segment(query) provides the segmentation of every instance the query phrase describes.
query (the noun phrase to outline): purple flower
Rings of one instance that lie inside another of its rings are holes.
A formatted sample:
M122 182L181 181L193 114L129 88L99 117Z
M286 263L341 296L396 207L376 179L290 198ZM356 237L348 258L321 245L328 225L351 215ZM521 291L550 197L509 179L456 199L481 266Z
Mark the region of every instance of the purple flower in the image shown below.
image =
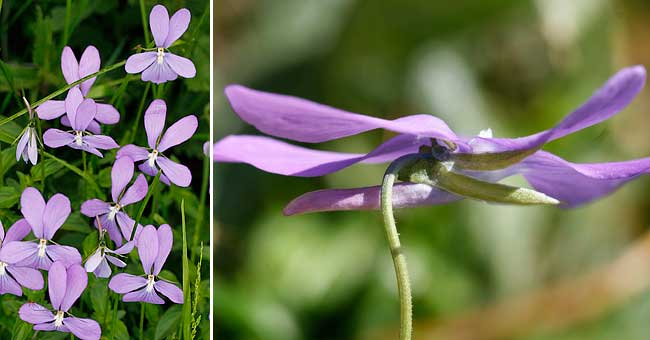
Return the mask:
M73 131L64 131L53 128L47 130L43 136L44 143L48 146L54 148L65 146L85 151L103 158L103 156L99 149L106 150L120 147L111 137L102 135L94 135L87 131L90 124L96 116L97 112L97 105L91 98L83 99L80 89L75 88L71 88L65 102L67 117L72 127Z
M30 162L34 165L36 165L38 160L38 151L37 134L35 129L32 125L28 125L25 129L23 133L18 142L16 150L16 162L22 158L25 162L25 163Z
M572 207L589 202L610 193L625 183L650 171L650 158L611 163L577 164L568 162L550 153L540 150L544 144L601 122L611 117L627 106L639 92L645 83L646 72L642 65L623 69L610 78L589 100L552 128L529 136L518 138L494 138L488 133L473 137L458 137L442 120L430 115L415 115L389 120L352 113L293 97L262 92L235 85L227 87L225 92L234 111L245 121L267 134L300 142L317 143L345 137L380 128L399 133L366 155L312 150L262 136L234 135L226 137L214 146L215 161L247 163L265 171L290 176L312 177L332 173L357 163L380 163L391 162L404 155L419 154L421 147L443 149L434 156L437 161L446 163L452 171L492 182L517 174L522 174L536 190L561 201L563 207ZM304 194L290 203L283 212L288 215L317 211L379 209L379 186L361 188L321 190ZM402 182L395 186L393 196L394 207L407 207L447 203L464 198L430 185ZM506 164L497 162L499 158L511 160Z
M156 47L156 52L150 51L133 55L127 59L125 67L126 72L134 74L142 72L141 80L148 81L158 84L174 80L179 76L186 78L193 78L196 74L196 70L194 65L191 60L171 53L167 49L187 30L191 17L190 11L184 8L179 10L170 18L167 9L161 5L155 5L151 11L149 21Z
M64 262L56 261L52 265L49 271L48 280L48 288L50 301L53 309L52 311L38 304L31 302L23 304L19 310L20 319L26 322L33 324L33 329L37 331L55 331L71 333L83 340L89 340L100 339L101 335L101 329L98 323L94 320L74 317L68 312L74 303L80 296L87 286L88 277L85 270L78 264L74 264L67 266Z
M126 243L121 247L113 251L108 248L100 241L100 245L97 249L86 261L84 266L87 272L93 272L97 278L107 278L111 276L112 271L108 263L109 262L118 267L122 268L126 266L126 263L119 259L118 255L125 255L131 252L134 246L134 241L130 241Z
M81 213L89 217L99 217L96 220L96 227L102 232L100 226L108 232L110 237L118 246L122 245L124 239L128 241L130 239L135 222L122 208L140 201L146 196L148 189L148 184L144 176L141 173L127 190L126 187L130 183L134 173L134 165L133 160L129 157L121 157L116 160L111 171L112 187L111 193L112 197L112 203L108 203L97 199L92 199L83 203L81 207Z
M171 250L173 243L173 236L172 231L169 225L165 224L156 229L153 225L145 226L136 241L138 251L144 271L146 277L122 273L115 275L109 283L109 288L119 294L125 294L122 301L129 302L144 302L156 304L164 304L164 300L157 294L159 293L165 296L175 303L183 304L183 294L182 290L172 283L160 279L156 280Z
M8 263L4 257L0 255L0 295L8 293L18 296L22 296L22 290L21 286L34 290L38 290L42 289L44 284L42 276L38 270L31 268ZM3 244L22 240L32 230L24 218L11 225L5 236L4 228L0 221L0 254Z
M90 45L84 51L79 62L78 62L71 48L67 46L64 48L61 57L61 66L62 72L67 83L70 84L99 71L101 62L98 50L94 46ZM97 103L97 111L95 116L88 125L87 130L95 134L100 134L101 129L99 123L106 124L116 124L120 119L120 114L112 105L100 103ZM70 127L72 126L68 116L63 116L67 111L66 101L54 100L49 100L39 106L36 110L39 117L44 120L50 120L58 118L62 116L61 121L63 125ZM72 88L79 90L82 95L82 99L87 96L96 78L91 78ZM76 95L69 91L67 96Z
M18 222L26 221L37 238L37 242L15 240L4 243L0 252L0 258L6 263L46 270L56 261L62 261L67 265L81 263L81 256L76 248L51 243L55 233L65 222L71 211L69 198L61 194L56 194L46 203L40 192L32 187L27 187L21 195L21 211L25 219Z
M123 147L117 152L117 158L127 156L136 161L147 160L139 165L139 169L144 173L151 176L157 175L159 166L162 171L160 178L162 182L168 185L171 183L181 187L186 187L190 185L191 181L191 172L186 166L177 163L164 156L162 153L174 146L182 143L190 139L195 132L198 126L198 119L193 115L185 116L169 127L163 135L162 133L165 123L167 109L166 104L163 100L158 99L153 101L147 109L144 116L145 128L148 140L149 149L130 144Z

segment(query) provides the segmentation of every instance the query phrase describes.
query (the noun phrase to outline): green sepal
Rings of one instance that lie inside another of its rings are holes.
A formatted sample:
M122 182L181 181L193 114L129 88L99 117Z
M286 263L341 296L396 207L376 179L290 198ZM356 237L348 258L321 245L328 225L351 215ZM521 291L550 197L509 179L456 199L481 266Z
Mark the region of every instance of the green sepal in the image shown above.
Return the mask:
M520 162L540 149L538 148L531 148L533 149L518 150L492 153L480 153L476 154L470 153L453 153L449 154L450 160L454 162L455 167L459 169L467 170L490 171L503 169Z

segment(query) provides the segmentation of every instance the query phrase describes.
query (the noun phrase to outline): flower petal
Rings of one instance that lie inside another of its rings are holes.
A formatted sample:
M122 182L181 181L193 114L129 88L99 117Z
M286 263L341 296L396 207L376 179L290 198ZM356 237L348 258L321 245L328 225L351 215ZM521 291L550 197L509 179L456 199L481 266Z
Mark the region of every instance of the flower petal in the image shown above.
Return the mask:
M80 59L79 64L79 78L83 78L99 71L101 61L99 53L95 46L89 45L84 51ZM81 83L80 88L84 96L87 95L96 79L96 77L94 77Z
M154 149L156 148L158 139L161 135L164 128L166 116L167 107L165 101L160 99L153 100L145 112L144 119L145 128L148 140L148 144L150 148ZM134 158L135 162L137 160Z
M113 256L107 255L106 258L108 261L118 267L122 268L126 266L126 263L119 259Z
M99 215L106 214L110 211L110 204L106 202L102 201L98 199L92 199L84 202L81 206L81 213L86 216L91 217L95 217Z
M125 193L120 201L121 206L125 206L141 201L145 197L148 191L148 184L146 178L141 173L136 179L133 184Z
M133 226L135 225L135 221L122 211L121 211L116 214L116 219L118 224L120 228L121 234L123 235L124 239L129 240L131 236L131 234L133 230Z
M164 6L160 5L155 5L152 9L150 13L149 20L151 30L157 47L163 47L169 32L170 18L167 10Z
M152 274L152 267L157 257L159 245L157 232L154 226L149 225L144 228L139 237L137 241L137 246L138 250L145 274Z
M37 324L46 323L54 320L55 316L51 311L44 307L38 304L31 302L27 302L20 307L19 311L19 315L20 319L26 322L33 324Z
M83 101L84 99L83 95L80 90L77 86L69 89L65 100L65 104L66 114L71 125L75 122L76 118L76 113L79 106Z
M48 100L36 108L36 111L39 118L45 120L50 120L55 119L63 115L66 111L65 105L65 101L55 100Z
M164 54L164 60L172 71L176 74L182 77L187 78L193 78L196 74L196 70L195 66L191 60L187 58L173 54L168 52Z
M109 125L118 123L120 119L120 114L115 107L109 104L100 103L96 103L97 107L97 113L95 119L100 123L105 124L109 124Z
M156 291L157 291L168 298L173 302L179 304L183 304L184 300L183 291L175 285L165 281L159 280L154 283L154 287Z
M112 278L109 283L108 286L110 289L119 294L124 294L138 289L147 286L147 279L142 277L124 273L119 273Z
M144 52L142 53L134 54L129 57L125 65L125 72L132 74L139 73L143 71L153 64L157 59L157 52Z
M33 166L37 164L38 156L38 146L36 138L36 134L33 128L29 129L31 137L27 148L28 157Z
M131 252L135 246L135 242L133 241L129 241L119 248L113 251L108 251L109 253L113 253L123 255L125 255Z
M91 135L83 137L83 141L87 143L88 146L99 149L106 150L119 148L119 146L110 136L100 135Z
M320 190L304 194L293 200L284 208L283 213L289 215L326 211L353 210L376 210L380 209L380 186L347 189L332 189ZM452 194L430 186L422 184L404 183L397 183L393 189L393 207L400 208L444 204L454 202L463 198Z
M26 148L29 141L30 137L29 129L26 129L22 135L18 143L17 142L16 153L16 161L20 160Z
M93 272L96 277L101 278L108 278L112 274L112 270L107 260L109 257L107 256L102 260Z
M8 230L1 243L6 243L14 241L20 241L24 239L32 230L30 225L26 219L20 219L13 224Z
M156 84L160 84L169 81L175 80L178 76L166 62L161 63L163 64L155 63L142 72L141 79L144 81L150 81Z
M95 270L104 259L101 248L99 248L90 256L89 256L84 265L85 270L88 272L94 272Z
M85 340L99 340L101 337L101 329L99 324L95 320L89 319L80 318L72 317L67 317L63 319L63 323L69 330L73 334L80 339Z
M61 67L63 75L67 83L70 84L80 79L79 74L79 65L73 51L69 46L65 46L62 52L61 59Z
M82 101L82 103L78 107L75 115L75 119L73 125L72 123L72 128L78 131L85 131L90 123L95 118L97 111L97 107L93 99L87 98Z
M163 152L171 147L178 145L186 141L192 137L198 128L198 120L196 116L192 115L182 118L168 128L162 137L158 145L157 151Z
M44 281L42 275L40 271L32 268L10 265L6 267L6 269L20 285L32 290L39 290L43 289L44 285Z
M79 252L76 248L70 246L56 245L48 245L46 249L47 255L54 261L61 261L67 266L75 264L79 264L83 261Z
M68 284L66 266L62 261L56 261L52 263L49 269L48 276L48 290L51 304L54 310L60 310L61 304L66 294Z
M2 274L0 277L0 295L7 294L12 294L18 296L22 296L22 288L13 278L6 274Z
M81 294L86 288L88 279L88 275L84 268L79 264L71 264L67 269L67 286L66 293L61 303L61 310L67 312L81 295Z
M191 183L192 176L191 175L191 171L184 165L174 162L163 156L159 156L156 160L156 164L158 164L165 175L171 182L178 186L183 187L188 187Z
M43 216L44 234L44 238L48 240L52 239L55 233L63 224L71 213L71 208L70 201L64 194L56 194L50 198L46 205Z
M159 246L157 256L154 263L154 267L153 274L157 276L160 272L172 248L173 242L173 235L171 227L167 224L163 224L158 228L157 232L158 244Z
M69 144L73 142L75 138L73 134L54 128L49 128L43 135L43 140L45 145L52 148L58 148Z
M158 296L154 289L149 292L146 291L146 287L141 289L133 292L128 293L123 296L123 302L145 302L155 304L164 304L164 300Z
M133 177L134 171L134 163L132 159L128 157L119 157L114 163L111 172L112 185L111 186L111 191L113 202L119 202L120 195L124 190Z
M359 162L368 163L379 163L391 161L406 154L417 153L419 146L429 143L411 135L401 135L394 137L366 155L314 150L289 144L269 137L244 135L231 135L221 140L214 145L214 160L218 162L240 162L249 164L268 172L289 176L312 177L319 176L338 171Z
M403 117L392 121L348 112L316 103L300 98L257 91L238 85L231 85L226 88L225 93L233 109L241 118L261 131L274 136L304 142L317 143L353 135L379 128L401 133L425 137L455 141L459 139L442 120L430 115L416 115Z
M16 264L20 263L29 258L36 256L38 250L37 249L38 245L36 243L29 241L15 241L11 242L5 242L0 250L0 261L12 264Z
M131 144L121 147L118 151L116 155L117 158L126 157L124 156L130 157L134 161L140 161L148 158L149 152L145 148Z
M190 11L184 8L182 8L175 12L172 16L169 22L169 28L168 33L163 45L166 48L172 45L176 40L180 38L187 29L188 28L191 17Z
M117 246L121 245L123 241L121 233L118 226L117 227L116 219L108 219L108 214L99 216L99 224L95 219L95 225L99 231L100 227L108 232L110 239L115 242Z
M31 226L35 236L40 239L43 235L43 216L46 205L44 198L38 190L32 187L28 187L22 192L21 199L21 211L26 220Z

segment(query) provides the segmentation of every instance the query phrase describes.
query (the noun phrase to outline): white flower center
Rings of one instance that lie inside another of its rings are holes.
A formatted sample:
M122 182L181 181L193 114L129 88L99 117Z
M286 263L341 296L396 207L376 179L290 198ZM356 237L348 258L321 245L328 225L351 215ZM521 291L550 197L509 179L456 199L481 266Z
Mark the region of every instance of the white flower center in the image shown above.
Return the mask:
M38 247L38 256L40 257L44 257L45 255L46 246L47 240L45 239L40 239Z
M153 290L154 282L155 282L154 280L155 276L153 275L148 275L148 280L146 288L146 292L148 293L152 291Z
M75 131L75 135L74 140L75 144L79 145L77 146L82 146L83 138L82 140L83 134L83 132L81 131Z
M6 272L5 267L6 267L9 265L5 263L0 261L0 276L6 275L5 274L5 270Z
M160 46L157 50L157 62L158 64L162 64L163 62L164 52L164 48L160 48Z
M112 206L111 205L110 210L108 215L108 219L112 221L115 219L116 214L120 211L121 207L119 204L116 204Z
M158 151L154 149L148 156L148 162L149 166L153 168L155 164L156 159L157 159L159 153Z
M484 130L479 131L478 137L487 138L491 138L493 137L493 133L491 129L492 128L488 128Z
M58 328L62 326L64 316L64 312L60 310L56 313L55 317L54 324L56 328Z

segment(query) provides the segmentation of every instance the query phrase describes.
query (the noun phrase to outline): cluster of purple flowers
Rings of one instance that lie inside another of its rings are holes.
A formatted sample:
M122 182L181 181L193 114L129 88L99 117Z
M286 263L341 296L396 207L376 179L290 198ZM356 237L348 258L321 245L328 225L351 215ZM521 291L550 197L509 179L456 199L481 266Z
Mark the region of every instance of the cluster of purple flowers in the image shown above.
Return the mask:
M123 301L164 304L160 294L175 303L183 303L183 291L174 284L158 276L172 248L173 240L172 228L166 223L159 227L138 225L124 208L143 200L149 191L149 185L145 176L159 176L161 183L186 187L190 185L192 177L189 169L164 155L169 149L190 139L199 127L197 117L190 115L179 120L164 131L167 107L163 100L154 100L145 111L144 122L149 148L129 144L122 147L110 136L102 134L102 124L118 124L121 115L113 105L97 102L88 96L96 78L90 78L69 89L64 101L50 100L36 108L36 115L42 120L60 119L60 123L70 129L49 128L42 136L44 145L51 148L68 146L103 158L102 150L118 149L111 171L111 202L95 199L88 200L81 205L81 214L92 218L99 233L99 246L84 262L77 248L58 244L52 240L72 212L70 200L59 192L46 201L37 188L29 187L23 191L20 202L23 218L13 224L6 233L0 222L0 294L13 294L22 297L22 287L34 290L44 289L44 282L41 270L48 272L48 290L51 309L30 301L20 308L19 315L22 320L33 324L34 330L70 332L82 339L100 339L102 330L95 320L74 317L69 310L87 287L88 272L99 278L110 278L112 273L111 264L122 269L128 265L122 260L136 248L142 264L142 276L120 273L111 278L108 287L115 292L123 295ZM170 18L166 8L156 4L150 14L150 26L155 42L155 50L132 55L125 64L126 73L142 73L142 80L158 84L176 79L179 75L186 78L194 77L196 72L194 65L189 59L172 54L167 49L187 31L191 16L187 9L181 9ZM67 83L71 84L98 72L101 64L99 52L94 46L88 46L78 61L71 48L66 46L61 54L61 69ZM36 165L38 161L38 135L34 126L35 118L28 103L30 122L17 143L16 158ZM143 161L138 167L142 174L135 176L135 162ZM24 240L31 231L36 239ZM115 244L116 249L111 249L109 239Z

